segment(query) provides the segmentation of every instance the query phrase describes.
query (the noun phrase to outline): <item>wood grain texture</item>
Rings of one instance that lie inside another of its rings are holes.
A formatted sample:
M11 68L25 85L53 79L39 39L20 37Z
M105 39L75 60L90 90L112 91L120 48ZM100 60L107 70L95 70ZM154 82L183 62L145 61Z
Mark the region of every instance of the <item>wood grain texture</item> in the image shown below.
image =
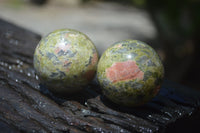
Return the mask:
M120 107L110 102L101 94L101 90L95 81L82 91L81 92L71 96L57 96L48 91L49 90L40 84L37 76L33 68L32 59L34 50L41 36L24 29L11 24L0 19L0 129L4 132L45 132L68 132L72 133L83 132L121 132L125 133L136 132L146 132L150 133L155 132L169 132L174 129L172 127L180 121L186 125L188 120L192 123L195 118L199 117L200 99L200 92L174 84L166 80L163 85L157 97L147 104L141 107L133 108Z

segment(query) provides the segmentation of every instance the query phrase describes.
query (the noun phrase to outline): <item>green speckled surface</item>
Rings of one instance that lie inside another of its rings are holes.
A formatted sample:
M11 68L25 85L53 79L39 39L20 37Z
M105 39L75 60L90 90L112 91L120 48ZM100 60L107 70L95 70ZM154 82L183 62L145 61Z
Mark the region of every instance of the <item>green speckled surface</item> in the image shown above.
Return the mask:
M81 89L89 83L93 78L95 74L98 61L98 53L94 45L90 39L84 34L78 31L69 29L60 29L62 30L57 30L42 38L35 50L34 57L34 67L42 83L46 85L50 90L60 94L64 92L68 93L75 92Z
M143 42L135 40L124 40L114 44L105 51L101 57L98 64L97 73L97 77L102 89L104 95L109 99L115 103L126 106L137 106L145 103L152 99L159 91L160 87L164 74L164 70L163 65L159 57L153 48Z

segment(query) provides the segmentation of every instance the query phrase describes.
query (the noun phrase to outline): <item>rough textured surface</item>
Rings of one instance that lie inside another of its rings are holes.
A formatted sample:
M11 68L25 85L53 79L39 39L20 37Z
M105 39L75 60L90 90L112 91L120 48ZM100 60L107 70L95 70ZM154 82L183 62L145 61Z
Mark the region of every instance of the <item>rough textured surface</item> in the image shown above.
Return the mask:
M52 32L43 38L41 40L37 46L35 50L34 57L34 67L36 72L43 84L45 84L52 91L59 93L70 93L78 91L87 85L91 82L95 75L98 61L98 54L96 49L94 45L90 39L84 34L78 31L69 29L63 29Z
M104 95L109 99L114 102L121 105L130 106L137 106L145 103L149 101L156 96L160 88L164 75L164 69L161 61L159 57L153 48L143 42L135 40L124 40L114 44L105 51L99 60L97 74L98 80L102 88Z
M91 84L83 91L75 95L69 96L62 98L57 97L51 93L45 88L39 84L38 79L33 68L32 60L35 47L40 39L41 37L31 32L12 25L4 21L0 20L0 126L1 132L8 133L13 132L17 133L22 132L63 132L75 133L92 132L121 132L125 133L140 132L170 132L194 132L199 130L200 117L200 113L199 109L200 105L200 92L172 83L169 81L165 81L159 93L152 101L145 105L137 108L122 108L109 102L105 97L102 97L100 88L95 82Z

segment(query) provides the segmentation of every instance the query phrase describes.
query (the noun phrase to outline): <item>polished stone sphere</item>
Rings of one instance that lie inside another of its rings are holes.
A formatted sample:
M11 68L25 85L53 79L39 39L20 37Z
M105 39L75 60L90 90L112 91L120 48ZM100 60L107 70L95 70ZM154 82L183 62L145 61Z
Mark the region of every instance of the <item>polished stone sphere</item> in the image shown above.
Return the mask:
M35 50L34 57L34 66L35 70L41 81L47 88L53 92L58 93L72 93L80 90L84 87L94 78L98 61L98 53L94 45L90 39L84 34L78 31L69 29L63 29L61 30L57 30L49 34L41 39Z
M117 104L128 106L136 106L141 105L146 103L156 96L159 91L164 74L164 70L163 65L158 55L152 47L143 42L136 40L124 40L114 44L105 51L102 55L99 61L97 69L97 77L103 93L108 99Z

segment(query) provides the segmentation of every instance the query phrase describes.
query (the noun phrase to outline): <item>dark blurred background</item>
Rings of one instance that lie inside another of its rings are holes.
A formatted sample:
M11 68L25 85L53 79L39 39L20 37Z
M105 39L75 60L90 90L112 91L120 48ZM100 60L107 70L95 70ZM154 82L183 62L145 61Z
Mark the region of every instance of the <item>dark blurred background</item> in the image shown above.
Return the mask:
M0 0L0 18L4 19L20 26L31 30L39 34L44 35L56 29L65 28L71 28L79 30L87 34L94 42L100 54L113 43L120 40L129 39L137 39L146 42L154 48L155 48L165 64L165 77L170 80L192 88L199 89L200 91L200 45L200 36L199 32L200 28L200 0L162 0L164 1L156 0Z

